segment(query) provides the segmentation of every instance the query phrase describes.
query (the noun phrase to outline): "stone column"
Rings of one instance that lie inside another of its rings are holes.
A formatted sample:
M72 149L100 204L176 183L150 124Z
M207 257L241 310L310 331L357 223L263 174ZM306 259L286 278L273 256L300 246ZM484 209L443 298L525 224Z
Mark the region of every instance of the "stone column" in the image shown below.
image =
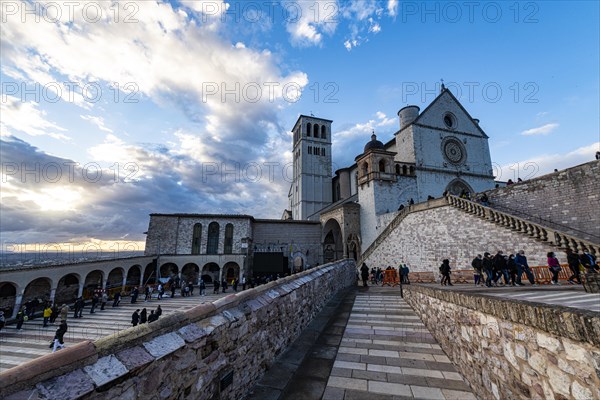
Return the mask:
M122 285L122 289L123 291L125 287L127 282L127 278L124 272L123 276Z
M108 279L109 278L102 280L102 289L105 290L107 285Z
M143 272L145 271L141 271L140 279L139 281L139 285L140 287L143 286Z
M222 282L223 278L222 280L223 267L219 266L219 282Z
M84 283L85 282L80 282L79 284L78 293L77 297L81 297L83 295Z

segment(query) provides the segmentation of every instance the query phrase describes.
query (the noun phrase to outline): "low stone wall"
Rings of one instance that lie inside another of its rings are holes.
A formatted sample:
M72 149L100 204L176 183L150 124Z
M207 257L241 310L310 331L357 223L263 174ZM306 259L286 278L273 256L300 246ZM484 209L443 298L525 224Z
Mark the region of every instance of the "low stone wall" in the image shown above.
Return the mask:
M254 385L279 354L298 337L314 316L336 292L355 283L356 266L353 260L343 260L316 268L252 289L227 296L212 303L205 303L185 312L171 314L154 323L142 325L93 342L83 342L54 354L50 354L18 367L0 373L0 398L13 399L62 399L240 399Z
M600 314L582 310L497 299L452 291L446 291L420 286L405 287L405 299L419 315L447 354L470 384L477 397L483 399L600 399Z

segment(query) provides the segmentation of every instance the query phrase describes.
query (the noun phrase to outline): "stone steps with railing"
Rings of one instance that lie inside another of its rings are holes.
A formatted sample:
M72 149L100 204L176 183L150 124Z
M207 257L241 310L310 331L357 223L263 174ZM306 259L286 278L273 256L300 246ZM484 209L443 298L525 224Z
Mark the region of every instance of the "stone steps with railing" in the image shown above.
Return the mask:
M595 243L554 228L530 221L526 219L465 199L456 196L450 195L443 198L432 200L405 208L393 219L367 249L363 252L357 265L361 265L388 237L400 224L408 214L448 205L491 222L561 249L584 250L596 255L600 254L600 243Z

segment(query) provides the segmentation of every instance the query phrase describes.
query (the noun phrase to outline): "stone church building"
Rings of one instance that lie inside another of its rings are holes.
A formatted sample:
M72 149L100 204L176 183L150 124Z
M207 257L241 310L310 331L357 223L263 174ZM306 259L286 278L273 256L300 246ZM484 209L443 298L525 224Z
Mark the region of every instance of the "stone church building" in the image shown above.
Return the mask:
M289 206L280 220L261 220L246 215L152 214L146 244L146 255L160 255L159 263L171 262L171 275L186 265L193 264L197 274L211 280L296 270L346 257L357 259L395 217L402 205L426 201L432 197L440 197L445 191L459 195L462 191L481 192L495 187L487 135L450 91L442 86L442 91L422 113L418 106L410 105L399 110L399 129L392 140L384 144L373 134L353 163L332 173L332 121L314 116L301 115L293 127L293 178L288 195Z

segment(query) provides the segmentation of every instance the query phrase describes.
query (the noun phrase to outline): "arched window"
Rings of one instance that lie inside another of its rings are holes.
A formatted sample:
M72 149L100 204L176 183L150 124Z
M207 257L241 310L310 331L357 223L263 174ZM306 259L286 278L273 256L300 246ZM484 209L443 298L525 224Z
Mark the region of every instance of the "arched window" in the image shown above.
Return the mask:
M384 160L380 160L378 165L379 167L379 172L385 172L385 162Z
M325 125L324 124L321 128L321 138L323 139L327 139L327 129Z
M319 138L319 125L317 124L314 125L314 129L313 133L314 132L313 136L316 138Z
M364 176L368 176L368 164L366 161L363 165L363 174Z
M325 148L322 148L321 151L321 155L323 156L327 155L325 153Z
M308 123L307 126L307 136L310 137L311 135L312 126L311 123Z
M196 255L200 254L201 235L202 231L202 224L198 223L194 225L193 229L192 250L191 254Z
M414 175L415 173L415 168L416 167L412 166L410 168L410 175Z
M229 223L228 223L225 228L224 249L224 254L232 254L233 244L233 224Z
M403 175L407 175L407 167L405 164L402 168L402 173Z
M208 231L207 250L206 254L218 254L219 236L219 232L220 228L218 222L212 222L209 224Z
M397 163L395 166L395 171L396 175L400 175L401 174L400 167Z

